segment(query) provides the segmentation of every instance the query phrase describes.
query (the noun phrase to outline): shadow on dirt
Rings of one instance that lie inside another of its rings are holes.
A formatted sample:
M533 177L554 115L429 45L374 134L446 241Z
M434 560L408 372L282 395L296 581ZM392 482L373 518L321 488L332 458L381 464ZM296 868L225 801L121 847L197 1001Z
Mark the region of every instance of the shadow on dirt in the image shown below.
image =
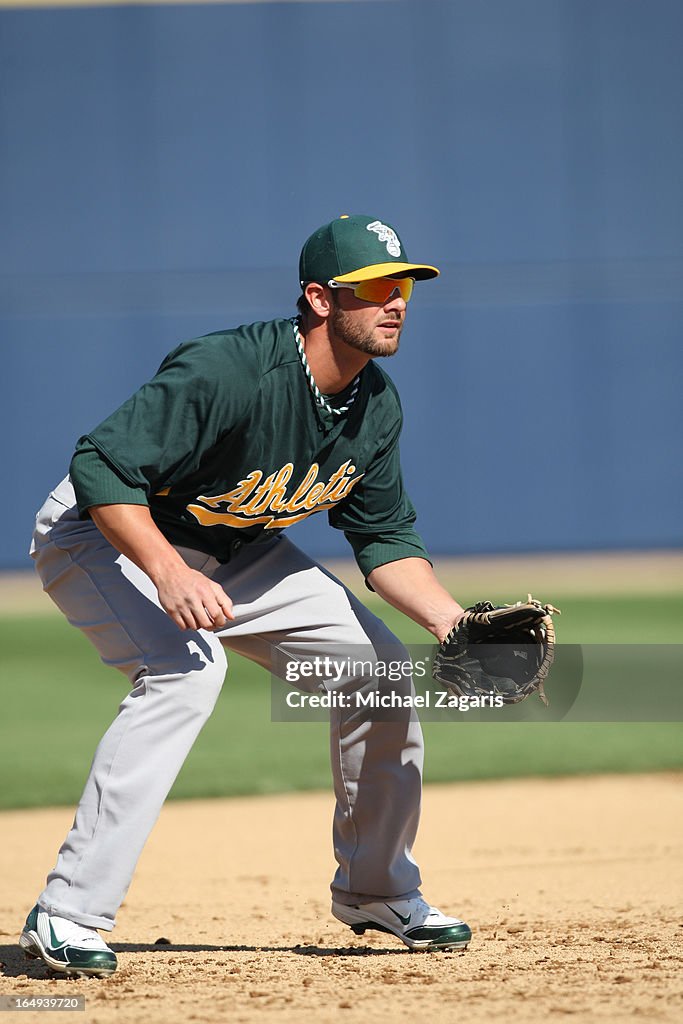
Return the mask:
M292 946L227 945L154 943L150 944L120 944L112 943L111 948L118 954L143 954L149 964L149 958L159 957L161 962L165 954L200 953L290 953L298 956L321 957L337 956L342 957L399 956L410 955L411 951L406 948L375 948L363 946L351 947L308 945L299 944ZM27 978L31 980L53 980L69 982L73 980L50 970L41 960L27 958L19 945L0 945L0 978ZM135 967L132 961L127 966Z

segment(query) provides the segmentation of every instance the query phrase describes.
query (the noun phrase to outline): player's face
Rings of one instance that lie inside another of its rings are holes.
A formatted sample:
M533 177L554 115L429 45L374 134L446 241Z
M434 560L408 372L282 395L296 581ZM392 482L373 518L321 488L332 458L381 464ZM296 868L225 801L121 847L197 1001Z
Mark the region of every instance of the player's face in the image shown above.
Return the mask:
M330 289L332 308L329 324L332 333L345 344L373 357L388 357L397 352L406 312L406 303L399 292L395 292L385 303L373 303L357 298L351 289Z

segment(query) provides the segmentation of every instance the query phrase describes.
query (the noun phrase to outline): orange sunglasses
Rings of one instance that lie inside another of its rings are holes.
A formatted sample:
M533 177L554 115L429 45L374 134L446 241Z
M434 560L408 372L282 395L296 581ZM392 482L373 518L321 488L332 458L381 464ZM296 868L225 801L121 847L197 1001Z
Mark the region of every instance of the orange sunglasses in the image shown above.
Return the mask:
M385 303L397 289L405 302L409 301L413 292L414 278L409 277L399 279L379 278L358 282L339 282L333 279L327 282L329 287L337 289L342 288L351 289L356 297L367 302L378 303Z

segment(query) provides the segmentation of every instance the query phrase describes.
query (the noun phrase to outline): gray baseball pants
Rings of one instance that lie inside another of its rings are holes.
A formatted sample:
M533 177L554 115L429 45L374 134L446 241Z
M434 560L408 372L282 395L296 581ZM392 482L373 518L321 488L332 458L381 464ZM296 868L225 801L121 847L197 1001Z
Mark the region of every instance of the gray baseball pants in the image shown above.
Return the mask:
M144 845L168 793L197 736L215 706L227 668L226 647L270 669L274 657L307 658L343 644L392 652L402 662L409 656L381 620L370 613L338 580L281 535L261 544L245 545L227 566L199 551L177 548L188 565L220 583L233 601L235 619L222 631L181 631L160 607L154 585L144 572L113 548L90 520L80 521L68 476L51 494L38 514L31 552L46 591L72 624L83 631L105 662L126 674L132 686L97 749L75 818L38 902L48 911L86 926L111 931ZM410 852L419 821L423 749L420 725L413 709L393 714L391 721L376 721L352 708L330 710L330 747L336 805L333 821L333 842L338 868L331 886L334 899L345 904L411 897L419 894L420 874ZM377 685L367 678L341 680L346 690ZM410 676L394 687L412 693Z

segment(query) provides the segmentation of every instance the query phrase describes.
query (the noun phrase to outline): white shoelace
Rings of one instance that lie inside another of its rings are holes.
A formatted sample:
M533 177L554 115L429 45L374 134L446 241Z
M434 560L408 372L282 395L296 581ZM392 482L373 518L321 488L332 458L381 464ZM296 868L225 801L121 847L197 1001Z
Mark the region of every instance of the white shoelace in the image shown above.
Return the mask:
M306 376L309 387L318 405L333 415L338 416L348 411L357 397L360 381L360 374L353 380L353 389L346 405L336 408L330 405L320 391L311 372L305 353L298 318L292 318L292 323L296 345L300 360Z

